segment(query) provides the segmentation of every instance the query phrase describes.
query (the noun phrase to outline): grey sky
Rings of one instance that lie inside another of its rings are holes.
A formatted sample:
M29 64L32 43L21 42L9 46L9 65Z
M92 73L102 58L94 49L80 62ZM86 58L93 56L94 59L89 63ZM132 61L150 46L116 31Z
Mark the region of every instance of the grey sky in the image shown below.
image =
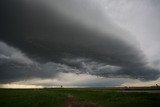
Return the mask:
M114 86L122 84L128 80L128 78L146 81L155 80L159 78L160 71L159 70L160 59L159 54L159 30L160 24L158 20L160 16L158 12L160 8L158 4L160 3L155 0L141 0L143 1L135 0L134 1L128 0L92 0L94 1L86 0L17 0L13 1L9 0L0 1L1 6L0 12L1 16L0 23L1 21L0 40L0 83L5 83L26 80L37 78L46 79L55 79L59 73L70 73L83 74L101 77L112 79L116 78L121 78L122 83L116 82L117 79L113 82L111 82L110 86ZM96 81L100 81L95 79L95 82L90 83L90 85L98 85ZM100 79L102 87L105 81Z

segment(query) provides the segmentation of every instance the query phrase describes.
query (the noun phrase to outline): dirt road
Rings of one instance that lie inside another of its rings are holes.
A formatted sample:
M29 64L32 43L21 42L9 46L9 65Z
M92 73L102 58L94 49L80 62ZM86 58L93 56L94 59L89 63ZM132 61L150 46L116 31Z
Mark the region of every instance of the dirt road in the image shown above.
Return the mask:
M63 106L61 107L98 107L95 103L87 102L83 102L79 101L73 96L72 95L68 95L66 100Z
M160 90L124 90L119 92L129 92L127 93L132 92L133 92L144 93L142 92L149 93L156 93L160 94Z

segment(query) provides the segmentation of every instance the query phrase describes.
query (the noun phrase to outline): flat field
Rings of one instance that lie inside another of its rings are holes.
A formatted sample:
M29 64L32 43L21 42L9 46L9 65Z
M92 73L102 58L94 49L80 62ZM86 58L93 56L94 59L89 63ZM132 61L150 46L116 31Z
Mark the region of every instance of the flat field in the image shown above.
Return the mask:
M145 87L138 88L135 87L131 88L72 88L65 88L35 89L0 89L0 107L159 107L160 105L160 95L159 88L149 87L143 88Z

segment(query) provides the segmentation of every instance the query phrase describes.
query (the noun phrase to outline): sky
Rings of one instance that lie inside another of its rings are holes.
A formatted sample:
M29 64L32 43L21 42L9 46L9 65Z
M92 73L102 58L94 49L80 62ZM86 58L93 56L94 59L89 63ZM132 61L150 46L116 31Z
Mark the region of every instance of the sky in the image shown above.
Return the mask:
M0 51L0 88L33 88L54 87L58 87L62 85L66 87L106 87L129 86L152 86L156 84L160 84L160 57L159 53L160 47L160 36L159 38L160 30L160 21L159 23L160 15L159 11L160 9L160 0L13 0L1 0L0 3Z

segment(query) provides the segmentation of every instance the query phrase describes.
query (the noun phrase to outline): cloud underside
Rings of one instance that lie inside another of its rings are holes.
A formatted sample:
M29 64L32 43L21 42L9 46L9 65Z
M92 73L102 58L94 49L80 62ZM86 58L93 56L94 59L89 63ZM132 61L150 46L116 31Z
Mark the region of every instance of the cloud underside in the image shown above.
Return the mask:
M159 71L147 65L146 58L143 53L139 48L134 40L124 38L126 37L130 38L128 33L127 33L108 21L100 20L105 18L102 14L97 12L101 17L97 18L96 13L82 12L83 8L79 14L83 14L79 18L75 17L78 13L78 9L70 13L64 13L63 11L56 8L50 8L45 6L45 5L34 3L31 5L25 2L19 0L13 1L7 0L5 1L0 1L0 8L1 20L0 40L4 42L0 42L0 83L5 83L19 80L35 78L54 78L57 73L61 72L83 74L87 74L99 76L104 77L124 77L143 80L156 80L159 76ZM92 17L96 16L96 18L91 18L89 23L85 23L89 16ZM94 11L89 6L90 11ZM103 27L100 25L104 23ZM80 7L81 4L77 5ZM64 1L62 0L62 5ZM102 29L106 29L105 31Z

